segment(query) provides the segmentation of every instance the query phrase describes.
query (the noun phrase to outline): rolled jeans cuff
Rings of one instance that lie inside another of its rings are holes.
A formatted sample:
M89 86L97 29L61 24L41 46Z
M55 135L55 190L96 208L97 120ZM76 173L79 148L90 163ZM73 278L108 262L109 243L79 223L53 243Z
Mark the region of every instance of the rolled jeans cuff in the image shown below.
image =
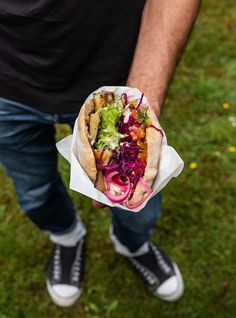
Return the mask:
M113 243L115 251L119 254L120 254L127 257L133 257L140 256L148 252L149 250L148 242L143 243L135 252L131 252L128 247L121 243L113 231L113 226L111 225L109 229L109 235Z
M80 239L85 236L87 232L84 224L80 218L78 217L77 217L74 222L67 231L65 231L57 233L48 232L49 236L49 238L53 243L68 247L75 246Z

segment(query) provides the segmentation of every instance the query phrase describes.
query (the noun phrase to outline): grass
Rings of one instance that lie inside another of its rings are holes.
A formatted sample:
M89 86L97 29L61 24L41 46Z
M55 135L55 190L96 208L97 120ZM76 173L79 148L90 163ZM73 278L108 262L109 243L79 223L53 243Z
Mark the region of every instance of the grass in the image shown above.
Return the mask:
M88 198L71 192L76 207L80 210L88 228L86 278L83 295L76 305L69 309L61 309L52 304L45 291L44 270L51 248L46 235L35 228L24 216L18 207L12 183L0 169L0 318L40 318L44 317L63 318L70 317L101 318L207 318L211 317L228 318L236 318L236 286L235 282L236 268L236 225L235 202L236 176L236 153L228 146L236 146L236 128L228 118L236 115L236 52L235 48L236 28L236 3L232 0L228 0L216 3L212 0L204 0L201 12L182 60L178 68L169 93L161 123L167 134L169 144L175 147L184 160L186 165L184 171L163 190L163 214L158 223L158 231L153 237L175 260L182 269L186 285L186 293L181 301L171 304L163 302L151 296L129 268L123 258L115 254L108 236L108 227L110 223L110 215L107 209L94 211ZM60 157L59 168L66 183L69 178L69 165ZM69 133L67 126L59 126L57 139ZM196 162L196 169L188 168L191 162ZM226 110L222 106L225 101L231 106Z

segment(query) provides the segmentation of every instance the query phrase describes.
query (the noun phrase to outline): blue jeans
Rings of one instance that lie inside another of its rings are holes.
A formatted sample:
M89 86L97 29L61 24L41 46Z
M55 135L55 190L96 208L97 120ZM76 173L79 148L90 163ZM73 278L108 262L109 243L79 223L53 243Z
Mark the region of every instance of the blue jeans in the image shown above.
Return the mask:
M19 204L27 216L40 228L55 234L60 234L65 233L71 230L76 221L76 211L62 181L57 169L57 151L55 145L55 123L63 123L68 124L72 127L78 113L53 114L45 113L25 105L5 99L0 99L0 162L8 175L12 178L18 198ZM143 210L138 213L122 211L117 208L112 208L113 231L119 241L127 247L132 252L138 249L143 243L149 239L151 234L155 228L157 219L160 214L160 196L158 195L151 199Z

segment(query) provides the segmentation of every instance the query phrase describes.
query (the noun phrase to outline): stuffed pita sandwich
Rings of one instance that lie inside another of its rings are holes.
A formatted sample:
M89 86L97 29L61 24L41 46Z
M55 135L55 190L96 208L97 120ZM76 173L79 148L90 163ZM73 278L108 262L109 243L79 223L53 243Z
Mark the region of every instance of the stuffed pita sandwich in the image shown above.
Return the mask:
M92 98L84 103L80 111L78 121L78 127L79 131L78 140L78 158L81 165L97 189L104 193L111 202L123 204L128 208L132 210L140 206L152 193L152 185L158 173L158 168L160 156L163 133L158 120L151 106L146 104L142 103L143 95L138 99L134 100L125 94L119 95L114 92L106 91L94 93Z

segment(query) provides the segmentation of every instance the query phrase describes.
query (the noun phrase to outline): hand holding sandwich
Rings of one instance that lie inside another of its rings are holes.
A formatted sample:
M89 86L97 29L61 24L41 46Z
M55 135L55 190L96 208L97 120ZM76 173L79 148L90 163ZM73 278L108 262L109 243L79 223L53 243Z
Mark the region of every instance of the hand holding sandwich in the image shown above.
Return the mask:
M144 9L141 24L138 40L129 76L127 82L127 86L131 87L135 87L144 92L148 99L158 118L160 118L161 112L166 94L172 77L179 60L181 56L189 35L198 12L200 1L182 0L169 1L163 0L147 0ZM101 207L101 204L93 201L94 207Z

